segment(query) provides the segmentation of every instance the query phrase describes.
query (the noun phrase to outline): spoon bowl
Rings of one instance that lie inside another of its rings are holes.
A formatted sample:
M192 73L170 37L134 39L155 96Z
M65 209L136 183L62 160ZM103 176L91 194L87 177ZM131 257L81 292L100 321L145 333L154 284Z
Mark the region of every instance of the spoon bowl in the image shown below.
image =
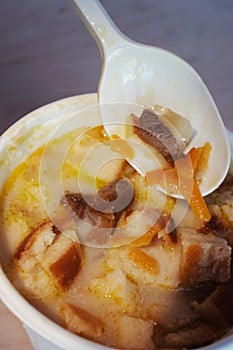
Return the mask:
M203 197L216 189L224 179L229 168L230 160L230 150L223 122L211 95L199 75L190 65L180 58L166 50L159 48L137 43L122 34L97 0L72 0L77 10L90 32L95 38L100 49L102 60L102 70L98 90L98 94L103 124L109 136L116 135L125 138L125 130L124 125L128 123L129 114L133 113L139 116L144 106L151 107L155 105L160 105L171 109L178 114L185 117L191 124L195 131L195 135L188 146L187 151L191 148L203 146L206 142L210 143L212 148L207 168L201 179L200 189ZM160 167L158 160L152 155L147 152L146 156L135 149L134 157L128 161L143 175L147 172Z

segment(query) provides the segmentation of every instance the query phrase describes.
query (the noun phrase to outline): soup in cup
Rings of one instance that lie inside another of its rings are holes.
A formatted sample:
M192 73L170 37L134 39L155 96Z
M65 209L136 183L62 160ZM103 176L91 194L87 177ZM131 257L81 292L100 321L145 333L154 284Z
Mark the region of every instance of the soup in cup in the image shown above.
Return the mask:
M133 148L127 142L114 136L110 139L101 123L96 93L63 99L38 109L20 120L3 134L0 141L1 163L0 279L0 296L9 309L24 323L36 349L121 349L140 350L193 348L226 349L233 343L231 332L233 321L232 291L233 285L232 271L233 173L232 169L219 189L204 200L196 195L193 190L198 182L198 171L203 171L203 162L207 167L205 145L189 153L189 165L193 171L194 158L197 165L189 202L166 195L160 187L165 173L163 160L160 170L143 178L124 158L130 157ZM183 155L174 162L181 181L183 168L176 167L180 159L186 162L188 157ZM176 183L174 165L169 165L168 172L174 181L169 186ZM134 132L135 125L126 131ZM233 139L229 131L229 140Z

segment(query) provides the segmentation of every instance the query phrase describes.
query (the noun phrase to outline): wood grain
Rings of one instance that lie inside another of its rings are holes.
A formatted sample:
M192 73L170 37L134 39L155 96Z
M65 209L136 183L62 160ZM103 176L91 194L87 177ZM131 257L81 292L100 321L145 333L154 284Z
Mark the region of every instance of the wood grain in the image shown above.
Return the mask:
M26 113L42 105L60 98L83 93L96 91L101 64L99 53L94 41L73 10L68 0L8 0L1 2L0 15L0 133ZM233 0L227 0L129 0L101 0L105 7L121 30L127 35L137 41L165 48L179 55L192 64L205 81L217 104L226 126L233 131L233 19ZM20 323L0 303L0 349L8 350L23 349L31 349L30 344Z

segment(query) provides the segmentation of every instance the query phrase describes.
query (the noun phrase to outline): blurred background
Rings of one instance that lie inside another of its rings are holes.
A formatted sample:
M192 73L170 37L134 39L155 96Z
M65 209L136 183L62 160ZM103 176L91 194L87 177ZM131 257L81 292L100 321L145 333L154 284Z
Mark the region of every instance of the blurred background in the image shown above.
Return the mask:
M1 1L0 20L0 132L4 130L16 120L35 108L52 101L72 95L96 91L101 65L100 57L96 44L74 11L69 0L9 0ZM170 50L187 60L199 73L207 85L214 98L227 127L233 129L233 0L102 0L103 4L115 22L124 33L136 41L161 47Z

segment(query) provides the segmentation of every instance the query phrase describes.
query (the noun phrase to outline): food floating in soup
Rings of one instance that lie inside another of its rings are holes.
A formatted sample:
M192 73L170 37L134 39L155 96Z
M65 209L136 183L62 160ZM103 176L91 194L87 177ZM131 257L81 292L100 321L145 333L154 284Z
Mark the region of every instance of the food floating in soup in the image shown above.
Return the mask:
M195 348L209 344L221 338L233 324L233 279L232 275L233 215L233 171L231 171L221 187L205 199L201 195L199 188L202 174L208 166L211 145L205 144L186 152L186 148L192 137L192 129L186 120L169 110L158 106L153 109L145 109L140 117L132 116L133 124L130 131L162 158L161 167L143 177L123 158L133 152L128 143L116 137L110 139L101 125L94 128L79 128L49 142L35 151L12 171L5 184L1 196L1 252L4 269L14 285L29 302L50 318L75 334L108 346L123 349L140 350ZM180 194L186 199L177 199L164 193L160 188L166 188L167 192ZM110 158L105 162L105 155L119 153L121 157ZM170 130L171 120L176 127L176 133Z

